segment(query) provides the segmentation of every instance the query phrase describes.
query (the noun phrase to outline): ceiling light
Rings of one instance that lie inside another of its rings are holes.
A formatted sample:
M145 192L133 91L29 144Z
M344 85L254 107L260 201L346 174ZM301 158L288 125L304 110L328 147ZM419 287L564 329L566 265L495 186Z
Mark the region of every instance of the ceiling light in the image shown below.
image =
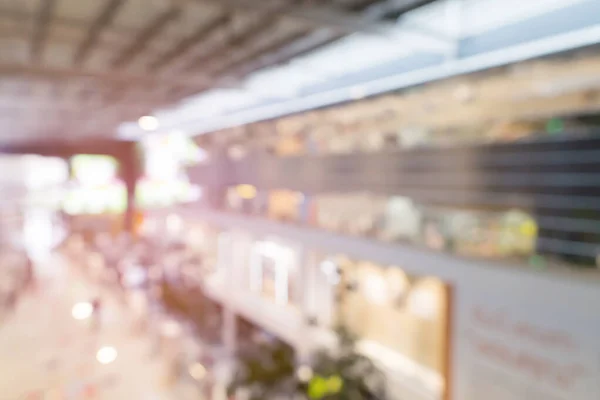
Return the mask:
M74 305L72 309L72 315L74 319L79 320L84 320L88 318L92 315L93 311L93 307L90 303L86 302L82 302Z
M139 117L138 124L141 129L142 129L146 131L154 131L158 129L159 127L159 122L157 118L153 116L144 116L140 118Z
M117 357L117 350L113 347L109 346L105 346L98 350L97 354L96 355L97 361L102 364L105 365L109 364L115 361Z

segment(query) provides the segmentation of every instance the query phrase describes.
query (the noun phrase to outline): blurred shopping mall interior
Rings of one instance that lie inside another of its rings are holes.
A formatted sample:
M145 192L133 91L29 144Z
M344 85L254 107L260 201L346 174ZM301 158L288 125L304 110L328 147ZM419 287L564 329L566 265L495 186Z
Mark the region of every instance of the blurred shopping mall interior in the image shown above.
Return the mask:
M0 400L232 400L600 400L600 0L0 0Z

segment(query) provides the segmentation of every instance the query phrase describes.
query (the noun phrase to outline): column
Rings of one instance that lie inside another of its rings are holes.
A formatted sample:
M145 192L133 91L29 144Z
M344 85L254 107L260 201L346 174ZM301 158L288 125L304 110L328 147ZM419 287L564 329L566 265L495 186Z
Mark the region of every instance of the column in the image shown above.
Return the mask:
M121 175L125 183L127 192L127 204L124 219L124 229L130 233L134 233L136 216L135 194L137 181L140 176L140 169L135 144L129 144L120 151L118 158L120 162L121 170Z
M317 300L315 296L315 278L313 269L314 263L314 252L306 247L301 247L298 267L300 271L299 282L299 291L301 294L299 301L299 305L303 322L298 333L298 342L296 348L296 352L297 363L301 365L309 362L311 354L314 350L313 336L311 331L313 327L309 322L314 316L314 312Z

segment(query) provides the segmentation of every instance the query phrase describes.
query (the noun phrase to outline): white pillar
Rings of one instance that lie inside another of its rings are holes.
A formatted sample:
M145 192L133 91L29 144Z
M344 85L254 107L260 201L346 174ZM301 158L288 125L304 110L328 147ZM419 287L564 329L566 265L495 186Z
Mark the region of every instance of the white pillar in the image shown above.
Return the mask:
M295 299L298 303L302 317L302 323L299 330L298 341L296 345L296 359L299 364L305 364L309 361L311 354L314 350L314 343L312 343L313 336L311 331L313 327L309 323L309 319L315 316L314 312L316 308L317 300L315 290L315 282L314 267L315 261L314 252L309 248L303 247L299 249L300 253L297 267L299 271L298 278L298 289L299 297Z

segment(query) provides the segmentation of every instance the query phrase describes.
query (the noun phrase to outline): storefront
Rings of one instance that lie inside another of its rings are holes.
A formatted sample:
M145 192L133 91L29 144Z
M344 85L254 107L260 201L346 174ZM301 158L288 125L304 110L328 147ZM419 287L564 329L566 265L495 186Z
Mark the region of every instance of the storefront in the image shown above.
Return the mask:
M326 304L327 288L315 288L321 295L320 309L324 315L331 314L329 326L344 326L360 338L360 348L393 375L406 374L411 386L427 392L432 398L441 399L445 395L449 352L449 289L441 280L430 277L415 277L407 275L403 270L395 266L386 267L369 262L352 260L344 256L320 257L319 272L322 276L316 283L322 286L327 282L332 300L332 311ZM323 323L320 310L316 315L317 322Z
M280 306L299 306L302 294L299 287L299 255L295 248L277 239L267 239L255 242L252 247L249 263L250 290L264 298L269 300Z

